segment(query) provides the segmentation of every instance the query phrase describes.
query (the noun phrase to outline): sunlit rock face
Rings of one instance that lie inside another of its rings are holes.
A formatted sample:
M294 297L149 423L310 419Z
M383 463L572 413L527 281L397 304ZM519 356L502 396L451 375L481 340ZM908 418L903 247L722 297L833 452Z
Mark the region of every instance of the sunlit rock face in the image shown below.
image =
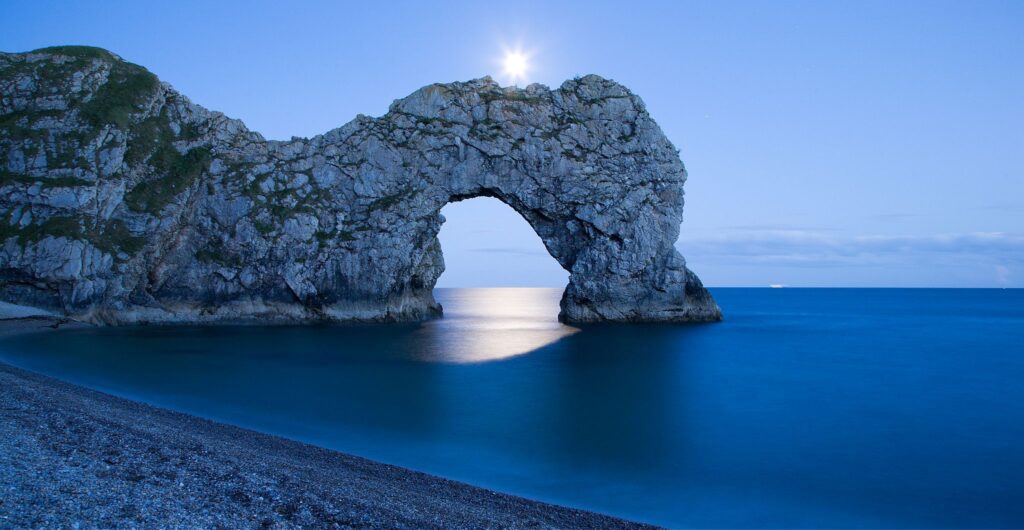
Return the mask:
M561 302L561 319L572 322L625 321L696 321L720 319L720 310L673 246L682 218L685 171L677 152L645 110L643 102L620 84L594 76L567 81L560 87L502 88L489 78L460 83L429 85L394 103L380 119L360 116L342 127L313 138L271 142L232 119L194 104L144 69L97 48L62 47L21 54L0 54L0 297L101 323L350 320L416 320L440 314L431 290L445 266L437 236L443 219L439 212L446 203L479 196L497 197L520 213L538 233L550 254L572 275Z

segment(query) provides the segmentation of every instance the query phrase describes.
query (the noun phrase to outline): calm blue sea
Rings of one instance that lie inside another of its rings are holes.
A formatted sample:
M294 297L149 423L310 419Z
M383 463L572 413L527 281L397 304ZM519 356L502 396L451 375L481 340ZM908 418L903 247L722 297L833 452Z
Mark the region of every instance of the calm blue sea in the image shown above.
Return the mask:
M75 330L3 339L0 360L123 396L533 498L676 527L1024 527L1024 290L838 289L713 289L727 319L720 324L569 327L556 323L558 289L457 289L437 291L447 317L422 324L300 327L151 327Z

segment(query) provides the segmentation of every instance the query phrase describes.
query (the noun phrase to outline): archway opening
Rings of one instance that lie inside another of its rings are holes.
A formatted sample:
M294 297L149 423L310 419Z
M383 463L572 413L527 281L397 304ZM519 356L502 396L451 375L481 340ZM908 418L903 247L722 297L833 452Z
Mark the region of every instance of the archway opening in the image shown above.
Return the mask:
M441 211L446 220L440 229L439 237L445 262L445 271L436 283L438 288L565 288L569 275L547 251L542 241L525 219L509 206L498 199L490 197L476 197L447 204Z
M509 206L495 198L477 197L445 205L441 212L446 219L438 235L445 264L445 271L438 280L434 293L435 298L443 307L443 317L428 324L429 329L445 346L434 353L438 360L453 362L477 362L501 359L537 350L579 330L558 322L559 301L570 276L547 251L542 241L527 221Z

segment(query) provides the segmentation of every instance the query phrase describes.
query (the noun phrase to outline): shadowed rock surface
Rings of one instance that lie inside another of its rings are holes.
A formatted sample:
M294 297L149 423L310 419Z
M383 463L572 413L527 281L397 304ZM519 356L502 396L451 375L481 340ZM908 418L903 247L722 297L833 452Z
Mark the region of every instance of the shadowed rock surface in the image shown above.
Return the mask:
M621 321L702 321L722 318L717 305L674 247L682 218L685 171L677 152L645 110L643 102L619 84L593 75L568 81L554 91L536 83L524 89L501 87L490 79L427 86L394 103L382 118L359 117L342 127L313 138L271 142L225 115L197 106L144 69L96 47L57 47L21 54L0 54L0 298L98 323L347 320L415 320L441 313L431 291L444 266L437 235L444 218L438 212L447 203L477 196L497 197L520 213L540 236L549 252L571 275L561 303L561 319L572 322Z

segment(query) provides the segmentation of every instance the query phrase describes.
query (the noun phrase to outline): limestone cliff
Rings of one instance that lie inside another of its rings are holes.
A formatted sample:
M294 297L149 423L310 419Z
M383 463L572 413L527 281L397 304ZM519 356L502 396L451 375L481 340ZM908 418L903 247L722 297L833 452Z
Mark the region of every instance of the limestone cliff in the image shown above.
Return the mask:
M554 91L538 84L521 89L500 86L488 78L427 86L394 103L382 118L359 117L342 127L309 139L268 141L239 122L194 104L143 68L103 50L83 47L60 47L0 56L0 298L100 323L423 319L440 313L431 291L444 266L437 235L443 219L439 212L446 203L477 196L497 197L520 213L539 234L551 255L572 275L562 300L561 319L572 322L719 320L718 307L674 247L682 217L685 171L676 150L648 114L641 100L617 83L594 76L570 80Z

